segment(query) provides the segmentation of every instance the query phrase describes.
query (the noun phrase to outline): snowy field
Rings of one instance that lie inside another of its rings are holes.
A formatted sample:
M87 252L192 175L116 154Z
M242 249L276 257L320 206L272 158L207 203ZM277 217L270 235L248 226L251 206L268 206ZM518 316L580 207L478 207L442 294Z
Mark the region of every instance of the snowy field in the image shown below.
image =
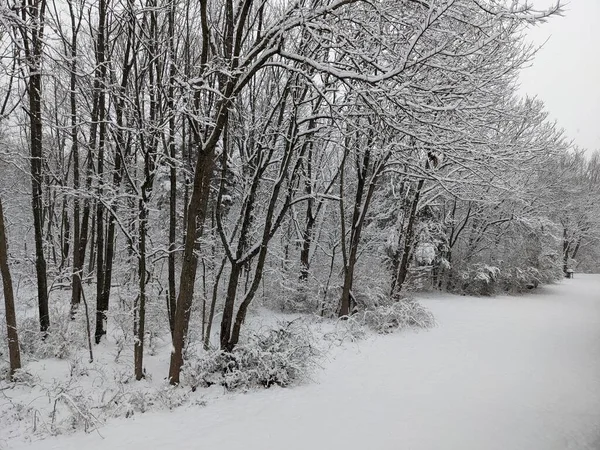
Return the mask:
M313 382L290 389L277 388L241 394L224 395L205 406L186 406L170 412L151 412L128 419L114 419L94 432L55 437L25 445L2 441L9 448L78 450L113 449L205 449L234 450L302 449L479 450L535 450L600 449L600 276L577 275L574 280L566 280L559 285L541 288L529 295L519 297L477 298L432 295L422 300L435 313L439 326L433 330L376 337L334 349Z

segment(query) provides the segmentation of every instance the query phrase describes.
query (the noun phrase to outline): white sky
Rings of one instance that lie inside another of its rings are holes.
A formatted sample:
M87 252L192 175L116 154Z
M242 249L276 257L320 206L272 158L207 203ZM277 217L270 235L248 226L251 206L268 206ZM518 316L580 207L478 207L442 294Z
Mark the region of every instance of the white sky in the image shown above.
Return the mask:
M542 99L551 115L566 132L568 137L581 147L591 150L600 149L600 0L567 0L564 17L556 17L544 24L534 27L529 32L527 37L535 43L540 44L549 39L545 46L539 51L531 67L523 70L520 78L522 92ZM556 0L530 0L536 8L545 9L553 4Z

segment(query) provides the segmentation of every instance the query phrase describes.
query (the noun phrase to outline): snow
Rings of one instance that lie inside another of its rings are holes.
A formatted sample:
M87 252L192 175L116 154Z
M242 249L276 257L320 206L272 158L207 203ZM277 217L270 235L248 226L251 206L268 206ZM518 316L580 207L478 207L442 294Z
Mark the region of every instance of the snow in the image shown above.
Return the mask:
M434 330L373 337L363 341L335 348L313 382L290 389L275 388L242 394L226 394L204 406L187 406L168 412L152 412L114 420L94 432L51 438L14 448L80 450L176 448L180 450L203 448L226 450L302 449L513 450L600 449L600 275L578 275L555 286L540 288L530 295L515 297L473 298L436 294L425 296L423 301L435 314L439 325Z

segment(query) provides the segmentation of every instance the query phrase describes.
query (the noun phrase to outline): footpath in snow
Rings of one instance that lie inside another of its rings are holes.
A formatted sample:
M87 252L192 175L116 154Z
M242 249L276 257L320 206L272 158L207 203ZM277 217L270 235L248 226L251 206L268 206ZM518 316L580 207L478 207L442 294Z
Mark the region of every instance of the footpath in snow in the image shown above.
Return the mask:
M449 296L427 298L423 301L434 313L439 324L434 330L415 333L409 332L374 338L336 350L313 383L290 389L279 388L224 397L204 407L186 407L170 412L149 413L111 422L96 432L47 439L22 448L46 450L144 449L295 450L569 450L600 450L600 276L577 275L575 279L540 289L530 295L481 299Z

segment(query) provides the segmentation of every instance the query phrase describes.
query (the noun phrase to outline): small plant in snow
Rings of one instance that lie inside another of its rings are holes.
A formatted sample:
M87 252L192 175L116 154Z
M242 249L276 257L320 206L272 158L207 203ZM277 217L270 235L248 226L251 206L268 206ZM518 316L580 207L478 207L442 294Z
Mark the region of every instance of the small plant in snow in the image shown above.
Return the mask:
M335 331L325 334L325 339L331 340L340 345L346 342L356 342L365 338L366 334L366 330L362 320L357 320L357 317L353 316L349 316L343 320L337 320L336 322Z
M432 313L426 308L416 301L412 299L402 299L398 301L387 305L378 306L363 313L363 322L370 328L378 333L383 334L391 333L399 329L412 328L422 328L426 329L435 326L435 320Z
M37 378L25 369L21 367L21 369L16 370L12 377L12 381L18 383L29 386L35 386L37 382ZM8 379L8 371L5 378Z
M50 314L53 319L52 326L48 331L44 340L39 330L39 323L37 318L33 317L29 317L23 320L20 326L19 338L22 351L39 359L50 358L67 359L75 350L83 348L87 348L87 332L85 326L85 318L83 314L78 314L74 320L70 320L69 305L58 303L51 307Z
M461 280L460 288L460 292L468 295L483 296L492 296L498 291L498 280L502 271L497 267L491 266L484 264L474 264L467 269L461 272L460 276Z
M311 333L308 329L297 322L290 322L276 329L272 329L261 333L250 333L244 343L240 344L231 352L226 352L219 350L207 353L186 363L183 370L183 381L194 389L199 386L221 385L230 390L241 389L248 389L261 386L266 388L276 385L284 387L302 379L307 376L316 365L316 360L319 354L313 343L313 338Z
M57 435L72 431L82 429L86 432L97 428L99 421L91 412L90 401L83 394L73 395L67 392L61 392L54 398L54 407L51 416L51 433Z

